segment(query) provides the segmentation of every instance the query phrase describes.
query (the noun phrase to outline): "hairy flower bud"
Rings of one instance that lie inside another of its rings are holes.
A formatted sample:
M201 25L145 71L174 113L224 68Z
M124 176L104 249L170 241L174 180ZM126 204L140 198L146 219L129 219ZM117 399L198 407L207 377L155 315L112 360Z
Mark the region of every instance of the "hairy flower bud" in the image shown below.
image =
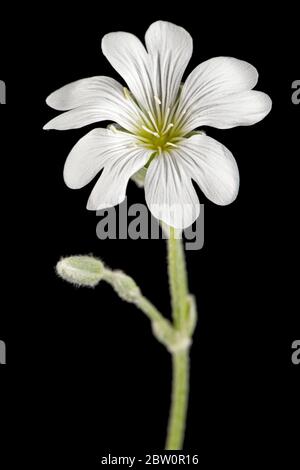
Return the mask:
M108 283L109 282L121 299L128 302L134 302L141 296L141 292L139 288L131 277L127 275L124 272L118 270L106 272L105 279Z
M98 259L91 256L82 256L74 256L63 258L57 263L56 267L56 271L59 276L65 280L75 285L80 286L94 287L103 279L105 270L103 263Z

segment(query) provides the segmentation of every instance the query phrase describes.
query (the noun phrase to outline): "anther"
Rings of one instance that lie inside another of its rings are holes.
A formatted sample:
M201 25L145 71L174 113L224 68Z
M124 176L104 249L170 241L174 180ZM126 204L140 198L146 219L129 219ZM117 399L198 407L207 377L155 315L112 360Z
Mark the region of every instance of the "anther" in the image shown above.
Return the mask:
M161 100L155 95L154 94L154 98L156 102L160 105L161 105Z

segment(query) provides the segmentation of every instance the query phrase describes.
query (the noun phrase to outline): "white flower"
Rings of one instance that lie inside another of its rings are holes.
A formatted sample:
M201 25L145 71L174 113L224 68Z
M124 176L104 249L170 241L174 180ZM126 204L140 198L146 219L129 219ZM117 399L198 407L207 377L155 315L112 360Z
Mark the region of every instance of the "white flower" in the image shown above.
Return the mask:
M223 129L255 124L269 113L272 104L268 95L253 89L259 77L255 68L247 62L227 57L218 57L205 61L193 70L182 85L183 74L192 54L192 38L184 29L168 22L158 21L150 26L145 35L146 49L138 38L130 33L118 32L105 35L102 41L102 51L116 71L123 77L129 89L125 88L114 79L102 76L83 79L62 87L47 98L47 104L57 110L66 111L50 121L44 128L61 130L78 128L100 121L112 121L117 123L108 127L95 129L79 140L67 158L64 169L64 180L70 188L81 188L90 182L98 172L103 171L90 196L87 207L91 211L110 207L124 201L128 180L141 168L147 167L145 179L145 195L148 206L155 217L176 228L186 228L199 216L199 201L192 183L192 179L197 183L208 199L219 205L229 204L236 198L239 187L239 175L236 161L229 150L212 138L195 129L205 125Z

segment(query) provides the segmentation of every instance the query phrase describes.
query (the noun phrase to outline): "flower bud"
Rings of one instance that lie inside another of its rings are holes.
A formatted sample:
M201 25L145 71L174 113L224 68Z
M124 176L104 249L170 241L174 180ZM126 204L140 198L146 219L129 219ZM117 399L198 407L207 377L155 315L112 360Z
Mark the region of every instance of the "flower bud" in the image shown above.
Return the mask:
M63 258L57 263L56 267L56 271L59 276L65 280L69 282L78 286L83 286L94 287L103 279L105 270L103 263L98 259L91 256L70 256L72 257Z
M122 300L129 302L134 302L141 296L141 292L139 288L131 277L127 275L124 272L117 270L113 271L107 272L106 271L105 280L110 283L113 288Z

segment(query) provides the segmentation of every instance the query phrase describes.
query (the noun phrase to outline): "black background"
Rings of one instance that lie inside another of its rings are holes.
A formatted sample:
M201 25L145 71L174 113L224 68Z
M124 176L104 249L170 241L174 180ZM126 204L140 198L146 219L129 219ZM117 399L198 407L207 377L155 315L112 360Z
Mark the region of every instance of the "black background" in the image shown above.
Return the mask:
M100 285L95 289L76 289L55 277L54 266L62 255L94 253L114 268L121 268L136 279L144 292L166 315L170 315L164 240L98 240L95 233L98 217L84 208L92 186L73 192L64 185L62 171L65 158L77 140L95 126L74 131L44 132L41 127L57 113L46 106L45 99L50 92L71 81L94 75L118 76L101 53L100 42L104 33L120 30L133 32L141 38L152 21L164 19L184 26L194 38L194 53L187 72L204 60L214 56L225 55L243 59L256 66L260 74L257 88L269 94L273 101L273 111L265 120L254 126L227 130L207 129L208 133L227 146L236 157L241 175L240 193L234 204L226 207L213 206L199 191L200 201L205 204L205 243L202 250L186 252L191 290L198 298L199 320L191 353L191 391L185 450L199 454L202 468L212 468L219 462L236 467L292 457L298 428L296 381L300 368L291 363L291 343L300 336L297 298L298 144L300 106L293 105L291 83L299 77L299 48L297 44L297 11L263 13L260 9L243 6L221 10L215 5L170 7L168 13L147 2L138 6L93 4L72 5L67 12L57 5L9 12L2 20L7 25L1 32L1 78L7 84L7 104L0 107L2 171L2 266L3 288L0 324L0 338L7 343L7 365L1 367L1 400L4 418L1 456L9 455L9 469L17 460L33 465L96 468L98 458L109 451L125 455L163 449L168 412L171 376L169 356L151 334L148 322L133 306L121 302L107 285ZM143 191L131 183L128 188L128 204L144 201Z

